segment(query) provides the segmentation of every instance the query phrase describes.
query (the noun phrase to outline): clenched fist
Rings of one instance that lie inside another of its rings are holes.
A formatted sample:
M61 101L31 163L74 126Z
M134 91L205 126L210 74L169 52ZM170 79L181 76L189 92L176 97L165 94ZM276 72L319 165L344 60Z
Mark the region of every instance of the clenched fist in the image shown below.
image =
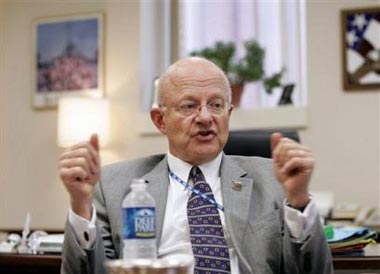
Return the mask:
M80 216L86 219L91 220L93 194L94 187L99 179L100 173L100 166L99 147L98 136L94 133L88 141L79 143L66 149L59 157L59 173L62 181L70 195L70 201L72 210Z
M308 188L313 169L314 169L314 159L310 149L288 138L284 138L280 133L274 133L271 137L272 154L274 171L277 178L284 188L290 206L297 208L301 208L306 206L309 200Z

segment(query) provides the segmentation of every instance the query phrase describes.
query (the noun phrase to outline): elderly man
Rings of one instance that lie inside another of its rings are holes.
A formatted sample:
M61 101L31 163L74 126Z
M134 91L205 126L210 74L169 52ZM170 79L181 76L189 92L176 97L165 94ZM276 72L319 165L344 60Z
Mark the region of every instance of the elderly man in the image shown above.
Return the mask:
M70 195L71 207L66 227L62 269L62 273L104 273L104 260L122 257L122 223L121 202L130 190L132 178L145 178L149 192L155 198L157 206L157 245L159 258L189 256L194 259L194 273L290 273L313 273L317 274L332 273L331 259L315 205L308 192L308 188L314 165L313 155L309 149L276 133L271 136L273 160L254 157L226 156L222 151L228 136L230 115L232 111L230 86L224 73L212 63L202 58L192 57L177 61L161 76L159 84L158 107L151 110L151 119L160 132L167 137L169 145L168 153L110 165L100 172L97 135L93 135L88 142L84 142L67 149L60 157L60 176ZM203 215L212 216L213 225L196 225L194 219L203 220ZM205 193L201 197L199 191Z

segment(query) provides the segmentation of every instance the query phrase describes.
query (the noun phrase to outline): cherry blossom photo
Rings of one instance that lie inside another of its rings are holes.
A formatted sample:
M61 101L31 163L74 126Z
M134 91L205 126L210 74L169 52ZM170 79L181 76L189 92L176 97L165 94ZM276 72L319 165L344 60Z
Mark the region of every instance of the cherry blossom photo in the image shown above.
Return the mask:
M35 71L33 87L34 93L33 99L35 108L44 108L55 107L59 98L63 96L81 95L90 96L101 96L102 92L102 35L102 17L99 15L88 15L84 16L80 16L40 20L35 23L35 61L34 63Z

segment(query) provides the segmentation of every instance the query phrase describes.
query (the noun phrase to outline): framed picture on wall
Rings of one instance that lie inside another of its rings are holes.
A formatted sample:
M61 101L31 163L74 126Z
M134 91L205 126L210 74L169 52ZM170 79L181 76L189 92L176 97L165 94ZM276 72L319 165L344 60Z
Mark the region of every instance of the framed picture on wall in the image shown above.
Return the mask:
M380 90L380 7L367 8L344 10L341 13L343 66L343 85L345 90L364 90L371 89Z
M32 57L33 57L32 94L33 108L38 109L55 108L60 97L67 96L88 96L101 97L103 93L103 22L104 20L102 14L84 14L61 17L36 19L33 23L33 48Z

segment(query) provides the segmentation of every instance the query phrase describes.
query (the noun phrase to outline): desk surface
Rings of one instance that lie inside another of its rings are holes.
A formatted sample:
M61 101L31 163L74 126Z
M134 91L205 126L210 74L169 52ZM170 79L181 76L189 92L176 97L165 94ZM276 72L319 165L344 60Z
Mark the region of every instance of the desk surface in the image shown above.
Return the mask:
M334 256L333 259L334 269L380 269L380 244L373 245L367 245L364 250L364 256Z
M27 274L25 273L34 274L60 273L61 255L29 255L6 253L0 253L0 273ZM380 243L375 245L367 245L364 256L334 256L333 259L334 269L338 270L341 269L380 269Z
M0 273L15 274L49 274L60 273L61 257L60 255L37 255L6 253L0 253Z

